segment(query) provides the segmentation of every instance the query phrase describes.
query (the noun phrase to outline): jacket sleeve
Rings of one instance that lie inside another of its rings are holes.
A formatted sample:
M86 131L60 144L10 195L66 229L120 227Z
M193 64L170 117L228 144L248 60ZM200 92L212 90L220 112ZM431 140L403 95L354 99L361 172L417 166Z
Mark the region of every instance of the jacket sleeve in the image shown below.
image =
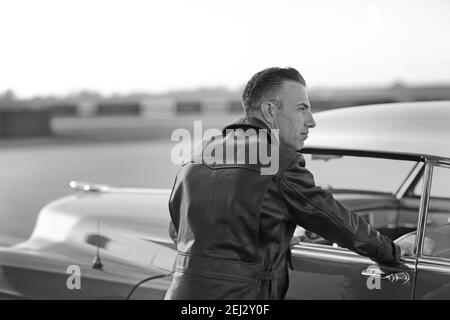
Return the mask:
M329 241L337 244L342 247L347 248L361 255L366 256L381 264L395 264L400 263L400 248L391 240L381 234L363 219L336 200L330 192L315 185L313 176L304 166L304 158L299 154L281 177L281 190L283 194L287 219L301 226L310 231L318 234Z

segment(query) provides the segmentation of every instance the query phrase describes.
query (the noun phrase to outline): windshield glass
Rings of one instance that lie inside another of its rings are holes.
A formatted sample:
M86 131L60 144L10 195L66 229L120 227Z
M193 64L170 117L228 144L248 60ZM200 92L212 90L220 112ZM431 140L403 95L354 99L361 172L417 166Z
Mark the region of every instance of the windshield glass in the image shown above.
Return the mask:
M393 193L397 190L415 164L415 162L410 161L376 158L348 156L341 156L310 154L303 154L306 161L306 168L313 174L316 184L325 188L340 189L345 189L359 191L368 191Z

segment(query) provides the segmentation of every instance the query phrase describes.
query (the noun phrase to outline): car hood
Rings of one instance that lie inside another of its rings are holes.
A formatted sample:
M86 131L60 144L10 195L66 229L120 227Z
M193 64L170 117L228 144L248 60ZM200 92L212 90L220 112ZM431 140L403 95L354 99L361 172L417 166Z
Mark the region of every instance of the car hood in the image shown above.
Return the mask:
M158 266L158 261L172 261L175 245L169 235L170 216L168 210L169 191L157 192L153 193L148 191L143 192L123 193L100 193L82 192L53 201L44 207L40 212L33 232L29 239L12 247L7 251L28 255L38 255L54 261L85 261L86 265L91 264L97 248L101 251L102 258L126 267L131 265L140 268L147 269L151 267L163 270L171 270L171 264ZM171 255L170 259L159 259L155 257Z

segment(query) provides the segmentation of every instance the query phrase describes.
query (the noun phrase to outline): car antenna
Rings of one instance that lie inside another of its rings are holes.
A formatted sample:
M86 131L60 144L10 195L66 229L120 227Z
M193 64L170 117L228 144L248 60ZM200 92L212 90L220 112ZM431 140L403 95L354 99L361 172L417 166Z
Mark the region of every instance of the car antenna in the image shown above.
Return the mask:
M103 270L103 264L100 257L100 247L99 243L100 239L100 222L98 222L97 225L97 236L96 251L96 255L93 262L92 268L95 269Z

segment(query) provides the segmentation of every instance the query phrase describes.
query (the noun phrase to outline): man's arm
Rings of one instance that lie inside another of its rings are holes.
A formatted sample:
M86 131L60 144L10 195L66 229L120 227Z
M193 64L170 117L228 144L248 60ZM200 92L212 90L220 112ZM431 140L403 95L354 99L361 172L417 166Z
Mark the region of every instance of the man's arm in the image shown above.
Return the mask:
M363 219L336 200L330 192L315 185L313 176L304 166L304 160L300 154L289 167L281 178L281 188L285 205L287 218L297 224L312 232L317 233L329 241L368 257L381 264L395 264L400 262L401 249L391 240L381 234Z

